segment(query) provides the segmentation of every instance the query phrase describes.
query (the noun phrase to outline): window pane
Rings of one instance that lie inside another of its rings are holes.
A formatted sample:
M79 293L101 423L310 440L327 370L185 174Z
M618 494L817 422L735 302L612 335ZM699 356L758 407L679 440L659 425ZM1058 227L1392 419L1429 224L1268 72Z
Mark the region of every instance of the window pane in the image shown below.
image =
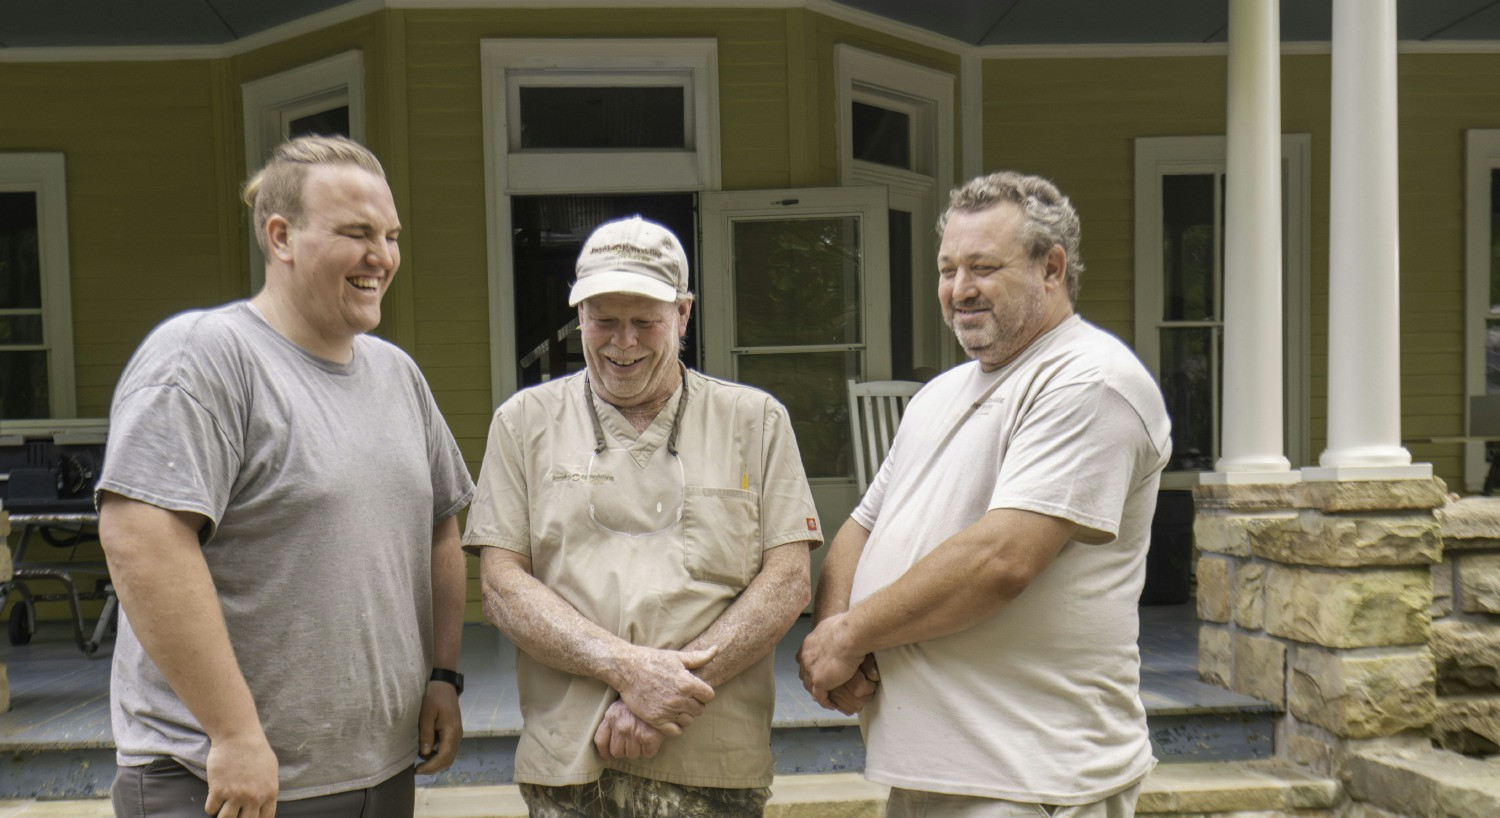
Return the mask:
M737 346L775 346L856 343L860 342L860 269L858 216L757 221L735 221L733 225L733 247Z
M1212 335L1217 329L1207 328L1161 329L1161 361L1162 387L1167 408L1172 421L1173 452L1167 470L1209 471L1213 469L1214 414L1213 405L1214 372L1218 364L1213 353Z
M42 317L39 313L32 315L0 315L0 346L17 345L39 345L43 343L43 330Z
M787 354L745 355L737 357L737 380L764 389L787 406L807 477L850 477L853 473L847 401L847 379L860 377L859 353L854 352L819 352Z
M858 159L907 169L911 169L911 117L904 113L854 101L852 115L853 157Z
M335 135L350 136L349 106L340 106L325 111L292 120L288 126L288 139L306 135Z
M685 89L680 86L661 87L521 87L520 92L521 149L569 149L574 148L621 149L686 148Z
M0 417L7 419L35 419L49 417L50 411L47 384L47 353L43 351L0 351L0 403Z
M1500 393L1500 321L1486 321L1486 335L1485 339L1486 351L1486 393Z
M1490 182L1491 202L1490 220L1491 224L1491 253L1490 294L1491 312L1500 311L1500 169L1492 169Z
M1164 306L1164 320L1212 320L1215 316L1214 303L1217 284L1215 272L1215 190L1215 174L1167 175L1162 177Z
M38 239L37 198L34 191L0 192L0 309L14 309L41 308L41 284Z

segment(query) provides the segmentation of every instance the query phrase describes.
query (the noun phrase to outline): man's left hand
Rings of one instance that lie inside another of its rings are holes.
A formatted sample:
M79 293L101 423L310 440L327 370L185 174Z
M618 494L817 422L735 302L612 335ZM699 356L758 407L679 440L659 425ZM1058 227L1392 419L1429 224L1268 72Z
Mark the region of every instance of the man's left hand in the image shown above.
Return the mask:
M633 714L622 700L617 699L609 707L596 733L594 743L602 759L607 761L619 758L651 758L656 754L664 738L664 734Z
M846 614L837 614L823 619L804 641L796 656L800 669L800 677L805 687L819 705L829 709L836 709L837 705L829 698L830 691L846 683L857 674L866 653L850 643Z
M442 681L428 681L419 716L419 755L425 760L415 769L418 774L436 774L448 768L454 762L463 733L461 715L457 692L453 685Z

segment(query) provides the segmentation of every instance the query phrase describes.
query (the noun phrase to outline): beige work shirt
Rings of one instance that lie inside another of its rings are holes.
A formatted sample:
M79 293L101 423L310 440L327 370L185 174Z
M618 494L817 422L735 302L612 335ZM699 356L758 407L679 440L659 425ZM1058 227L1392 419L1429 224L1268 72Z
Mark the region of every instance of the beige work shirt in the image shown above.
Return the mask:
M684 388L680 387L651 425L639 434L614 407L589 395L582 373L524 390L508 399L495 413L464 541L467 547L501 547L529 556L535 576L594 623L637 645L679 650L707 629L733 602L760 570L763 550L790 543L824 541L785 407L763 391L689 372L683 382L689 394L677 440L684 484L681 521L656 536L623 537L600 528L588 512L590 482L609 480L620 491L629 491L628 479L588 472L596 440L587 400L594 400L608 445L628 448L636 458L670 457L665 448ZM599 680L563 673L517 651L518 682L524 725L516 754L516 781L555 786L594 781L605 766L635 775L692 786L755 787L768 786L774 773L768 741L775 698L771 653L716 689L713 700L682 736L666 738L655 758L603 762L592 745L594 732L617 693Z

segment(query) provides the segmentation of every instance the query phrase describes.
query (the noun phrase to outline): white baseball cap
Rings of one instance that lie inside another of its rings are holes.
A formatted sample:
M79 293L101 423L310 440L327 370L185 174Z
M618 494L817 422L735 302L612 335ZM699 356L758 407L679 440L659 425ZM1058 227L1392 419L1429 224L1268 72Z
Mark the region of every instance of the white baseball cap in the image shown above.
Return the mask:
M635 216L606 223L596 228L583 247L576 265L576 279L569 296L569 306L573 306L593 296L608 293L628 293L673 303L688 295L689 267L682 245L671 231L660 225Z

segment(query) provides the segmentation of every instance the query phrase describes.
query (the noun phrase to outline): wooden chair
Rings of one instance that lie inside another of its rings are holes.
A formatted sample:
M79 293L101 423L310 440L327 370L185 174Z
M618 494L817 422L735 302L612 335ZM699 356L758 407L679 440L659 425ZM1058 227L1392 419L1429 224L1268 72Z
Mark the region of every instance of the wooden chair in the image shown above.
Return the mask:
M849 413L858 490L862 496L889 451L901 418L910 399L924 385L914 381L880 381L860 382L850 379L848 383Z

